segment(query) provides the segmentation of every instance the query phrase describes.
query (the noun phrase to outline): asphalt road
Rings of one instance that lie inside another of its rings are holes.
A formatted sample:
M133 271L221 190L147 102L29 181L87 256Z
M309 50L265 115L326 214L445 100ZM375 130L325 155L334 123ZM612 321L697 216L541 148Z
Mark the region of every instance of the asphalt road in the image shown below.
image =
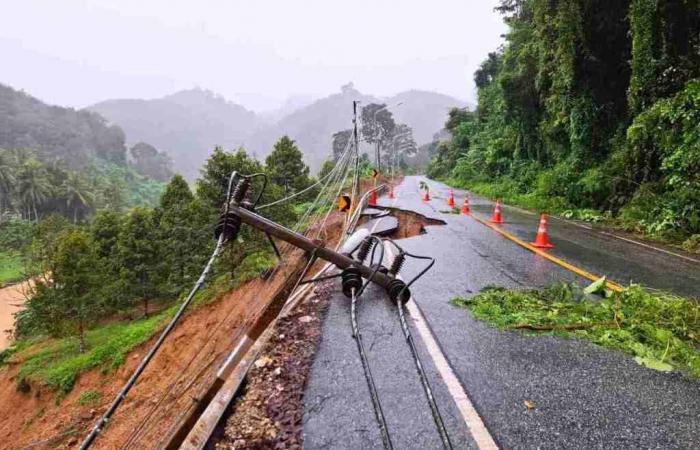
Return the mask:
M528 337L516 332L501 332L473 319L467 311L449 305L451 297L472 295L488 285L525 288L542 286L557 280L587 281L515 244L469 217L439 212L446 209L446 187L430 180L434 200L426 204L420 200L419 177L407 177L397 189L398 199L393 201L383 198L381 202L444 220L446 225L428 227L427 234L399 241L408 251L436 256L437 262L432 271L413 286L413 295L449 363L499 447L511 449L638 449L691 449L700 447L700 383L678 374L656 372L637 365L631 357L581 341L550 337ZM382 448L362 370L350 329L349 301L337 292L324 320L323 336L305 392L305 448ZM394 310L380 291L372 289L363 295L359 319L395 448L418 449L441 448ZM575 259L575 248L594 239L605 242L609 238L567 223L552 223L551 232L558 256L622 283L625 278L644 280L654 287L662 287L663 277L636 278L646 272L655 273L656 267L676 267L675 279L690 283L698 277L697 271L663 253L646 255L649 249L621 241L610 241L619 251L607 246ZM473 448L474 443L420 339L416 339L455 448ZM532 240L538 219L508 207L504 209L508 229L524 239ZM420 269L419 263L407 264L402 276L409 278ZM471 199L476 213L490 209L486 201ZM536 407L528 410L524 401L532 402Z
M607 276L620 284L638 283L646 286L700 299L700 256L687 254L677 249L668 250L655 243L652 248L625 240L605 229L598 229L594 225L562 220L552 216L549 220L549 235L555 246L550 253L590 272ZM539 221L539 215L517 208L504 205L502 209L504 223L500 227L529 243L534 240ZM446 210L449 187L442 183L420 178L429 185L433 199L430 206L436 210ZM472 213L484 219L489 219L493 213L494 203L482 197L469 193ZM454 189L456 203L461 206L466 193L464 190ZM411 176L408 182L420 180ZM673 256L670 252L679 254Z

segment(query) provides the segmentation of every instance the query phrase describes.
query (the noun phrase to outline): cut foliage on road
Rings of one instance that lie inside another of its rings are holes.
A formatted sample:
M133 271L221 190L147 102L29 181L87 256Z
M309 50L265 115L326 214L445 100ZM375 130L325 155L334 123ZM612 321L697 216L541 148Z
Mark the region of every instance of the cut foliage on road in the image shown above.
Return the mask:
M574 284L558 283L541 290L531 290L521 291L492 287L471 298L455 298L452 304L469 309L477 319L485 321L501 329L518 329L537 334L546 333L589 340L600 346L620 350L634 356L638 363L650 368L663 371L680 370L700 377L700 306L696 301L664 293L648 291L638 286L632 286L620 292L612 293L606 298L596 298Z

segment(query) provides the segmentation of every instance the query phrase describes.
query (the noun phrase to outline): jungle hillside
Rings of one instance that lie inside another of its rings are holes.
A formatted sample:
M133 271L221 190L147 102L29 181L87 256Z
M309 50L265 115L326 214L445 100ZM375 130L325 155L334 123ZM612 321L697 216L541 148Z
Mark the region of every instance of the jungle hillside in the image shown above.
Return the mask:
M475 111L454 109L446 126L452 137L438 145L427 175L488 196L533 209L583 220L602 221L652 237L680 244L696 252L700 244L700 1L692 0L502 0L497 8L508 26L504 44L489 55L474 76L479 98Z

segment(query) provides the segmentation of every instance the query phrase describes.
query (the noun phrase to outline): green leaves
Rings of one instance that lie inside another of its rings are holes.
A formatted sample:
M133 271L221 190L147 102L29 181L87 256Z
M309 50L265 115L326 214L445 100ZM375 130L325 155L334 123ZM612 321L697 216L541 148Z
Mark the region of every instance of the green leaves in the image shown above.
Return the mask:
M536 333L548 333L585 339L603 347L620 350L633 356L638 363L655 370L683 370L700 378L700 305L697 301L659 292L651 292L634 285L619 293L611 293L609 297L598 300L588 299L586 295L604 290L604 277L585 289L566 283L555 284L543 290L517 291L500 288L488 288L472 298L458 298L451 301L453 305L469 309L477 319L486 321L501 329L521 328Z

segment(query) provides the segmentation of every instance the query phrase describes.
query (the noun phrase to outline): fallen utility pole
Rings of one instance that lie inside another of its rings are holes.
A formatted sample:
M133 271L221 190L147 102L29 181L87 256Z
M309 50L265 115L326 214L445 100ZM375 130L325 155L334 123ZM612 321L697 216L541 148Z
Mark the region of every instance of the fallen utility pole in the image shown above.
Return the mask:
M381 271L376 271L372 268L360 263L348 256L325 247L322 242L312 240L283 226L269 220L239 205L232 204L229 210L231 214L240 217L242 222L284 241L309 253L315 252L315 256L333 264L342 270L352 267L356 267L363 277L369 279L386 289L388 289L394 278L385 274Z

